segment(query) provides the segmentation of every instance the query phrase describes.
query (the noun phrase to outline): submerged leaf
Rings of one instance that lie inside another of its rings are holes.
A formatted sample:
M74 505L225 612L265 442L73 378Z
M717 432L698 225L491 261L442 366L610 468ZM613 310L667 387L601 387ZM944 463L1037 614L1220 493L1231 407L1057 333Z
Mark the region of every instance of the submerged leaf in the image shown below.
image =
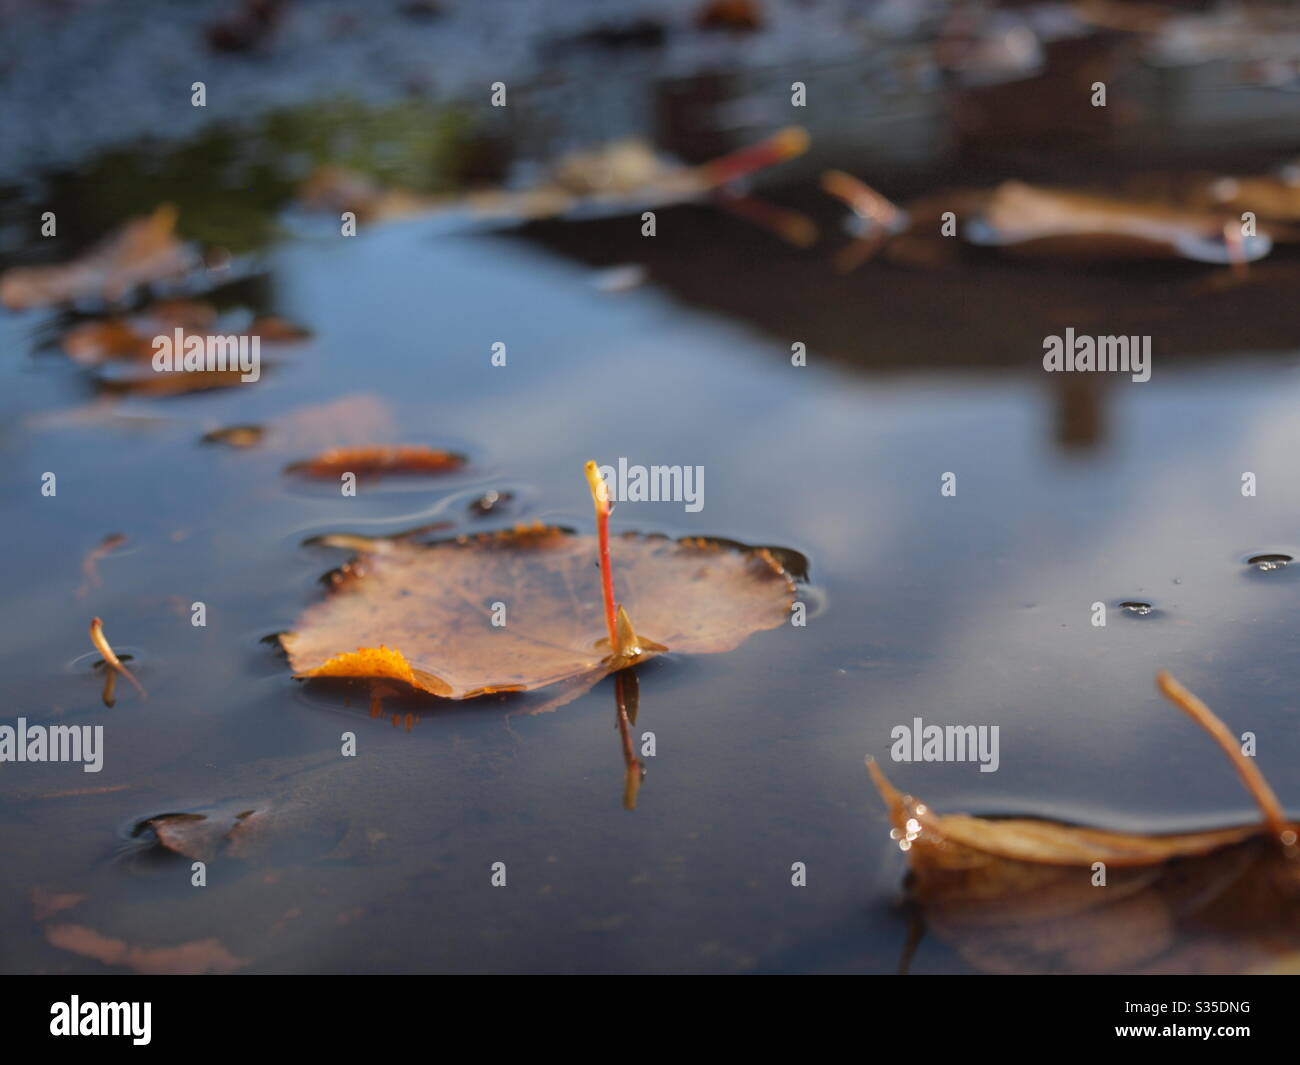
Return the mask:
M1247 781L1265 813L1265 823L1194 833L1146 836L1030 819L989 819L960 814L938 815L923 802L894 788L873 760L867 768L889 811L893 837L907 854L911 870L910 893L921 908L926 924L977 967L997 972L1217 972L1259 969L1300 948L1300 861L1295 857L1295 829L1278 821L1279 808L1262 778ZM1206 708L1165 674L1159 675L1161 690L1209 730L1224 727Z
M218 810L205 814L187 812L161 815L149 819L137 827L137 834L147 828L152 829L159 845L179 855L197 860L209 861L227 841L234 839L241 824L248 818L255 815L256 810L242 809L237 811Z
M636 622L641 653L619 659L611 652L603 605L596 538L538 525L424 546L407 543L378 544L343 569L327 599L308 608L282 641L297 676L387 677L442 697L464 699L491 692L529 690L576 679L592 684L611 671L663 652L711 653L732 650L754 632L778 627L788 619L794 583L766 549L737 549L707 540L626 534L612 538L611 553L621 604ZM492 624L502 603L505 624Z
M140 284L182 276L195 266L195 258L174 233L177 211L173 205L163 204L147 217L132 220L80 257L62 265L13 268L0 276L0 303L15 310L72 302L85 298L96 298L115 303Z
M243 966L245 962L229 953L217 939L211 938L184 943L171 947L142 947L105 936L85 926L73 924L61 924L46 927L46 940L53 946L99 962L108 966L123 966L142 974L171 975L217 973L230 973Z
M55 914L74 907L85 901L89 896L81 893L52 891L37 885L31 889L30 896L35 920L42 921Z

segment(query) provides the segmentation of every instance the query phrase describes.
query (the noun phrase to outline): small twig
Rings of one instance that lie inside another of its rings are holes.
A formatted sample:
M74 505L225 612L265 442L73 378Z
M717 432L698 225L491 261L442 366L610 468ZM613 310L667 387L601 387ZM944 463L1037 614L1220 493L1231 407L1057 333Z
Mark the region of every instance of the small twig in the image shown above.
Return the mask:
M1160 692L1181 709L1212 737L1232 762L1247 790L1258 806L1270 832L1287 848L1295 847L1297 833L1287 822L1284 811L1276 795L1255 764L1242 753L1239 741L1207 705L1180 684L1165 670L1156 674L1156 682Z
M873 258L885 246L887 235L882 231L878 231L871 236L864 238L857 238L843 248L836 256L835 267L838 273L850 273Z
M599 547L599 562L601 571L605 618L609 637L611 652L618 656L621 652L618 635L616 606L614 596L609 546L609 519L610 511L608 487L600 475L597 465L594 461L587 461L585 470L596 513Z
M769 166L795 157L807 150L809 143L808 133L801 127L790 126L756 144L722 156L700 166L699 171L707 186L717 186L747 175Z
M102 701L106 707L113 708L116 703L116 681L118 674L113 668L105 668L105 681L101 696Z
M826 192L840 199L859 217L874 222L888 232L901 213L901 209L887 198L855 177L842 171L831 170L823 173L821 181L822 187Z
M1249 275L1249 266L1244 247L1244 240L1238 223L1231 221L1226 221L1223 227L1224 238L1233 276L1240 281L1246 280Z
M120 660L109 644L103 632L103 623L99 617L93 617L90 625L89 632L92 643L99 652L109 667L123 675L136 689L143 698L148 698L146 691L133 675Z
M635 810L637 794L641 783L643 766L636 756L630 730L631 722L636 715L639 698L639 686L635 673L629 670L620 670L614 676L618 725L621 737L625 764L624 809Z
M803 213L778 206L758 197L720 191L714 195L714 203L729 214L773 233L786 242L797 247L809 247L816 242L818 234L816 225Z

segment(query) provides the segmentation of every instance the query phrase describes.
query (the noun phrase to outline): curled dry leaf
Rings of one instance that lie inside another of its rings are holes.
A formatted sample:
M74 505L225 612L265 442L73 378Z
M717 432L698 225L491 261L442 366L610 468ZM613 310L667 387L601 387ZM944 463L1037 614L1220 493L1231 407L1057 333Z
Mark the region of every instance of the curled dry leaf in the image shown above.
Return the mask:
M1188 209L1157 203L1146 203L1081 192L1042 188L1011 180L1000 185L989 193L981 214L966 223L963 235L972 243L999 247L1008 253L1027 256L1055 256L1106 259L1184 258L1208 263L1227 264L1239 258L1251 262L1262 258L1271 250L1272 240L1265 234L1243 237L1237 246L1231 246L1224 236L1224 223L1230 220L1221 212Z
M306 461L289 466L286 471L313 478L336 479L343 473L351 472L359 476L368 475L372 476L398 474L428 475L452 472L464 466L467 458L460 454L419 445L403 445L387 447L357 447L332 449Z
M950 214L959 220L961 238L971 245L994 247L1011 256L1109 261L1131 259L1184 259L1217 264L1237 264L1262 259L1273 247L1273 230L1261 229L1257 235L1239 235L1241 219L1223 206L1200 202L1181 206L1159 200L1119 197L1008 181L990 190L956 189L921 197L900 210L869 186L842 172L832 171L823 176L823 187L853 208L857 239L841 253L840 269L848 271L879 253L895 263L930 268L949 265L954 257L954 242L942 235Z
M113 673L119 673L126 678L143 698L147 698L147 693L140 683L121 661L108 642L103 630L103 624L100 618L94 616L90 624L89 631L91 642L100 653L105 663ZM108 696L104 701L111 706Z
M260 800L237 799L223 802L199 812L173 812L148 818L138 824L133 835L147 839L151 836L158 846L186 858L208 862L228 859L264 862L314 860L330 852L342 837L346 829L336 818L325 816L308 804L292 800L276 803Z
M1219 719L1164 672L1157 678L1162 691L1209 731L1230 756L1264 813L1264 823L1195 833L1144 836L1031 819L988 819L959 814L939 815L923 802L894 788L873 760L867 766L894 825L891 835L907 853L911 872L910 892L928 925L974 966L996 972L1218 972L1259 970L1300 949L1300 859L1296 855L1296 831L1284 821L1276 798ZM1097 862L1104 865L1104 883L1099 883Z
M182 856L197 860L209 861L227 840L232 839L243 822L255 814L255 810L247 809L232 813L215 812L211 815L196 813L179 813L160 815L149 819L138 826L137 833L147 828L152 830L159 844L164 848Z
M67 303L90 297L116 303L140 284L182 276L196 266L195 256L174 234L178 214L174 205L163 204L147 217L132 220L80 257L62 265L12 268L0 277L0 303L16 310Z
M1268 230L1275 238L1289 242L1300 240L1300 231L1294 223L1300 223L1300 164L1292 164L1278 173L1250 176L1216 178L1202 181L1193 189L1190 199L1196 206L1229 210L1237 214L1247 211L1253 212L1258 219L1268 224Z
M491 692L531 690L571 680L591 685L610 672L669 650L691 654L732 650L754 632L778 627L788 619L795 584L766 549L739 549L704 540L625 534L610 543L613 572L621 591L622 614L636 619L637 653L620 656L611 651L596 539L541 524L424 546L406 543L380 544L342 569L328 598L308 608L282 642L299 677L387 677L442 697L464 699ZM493 625L494 603L507 604L507 625Z

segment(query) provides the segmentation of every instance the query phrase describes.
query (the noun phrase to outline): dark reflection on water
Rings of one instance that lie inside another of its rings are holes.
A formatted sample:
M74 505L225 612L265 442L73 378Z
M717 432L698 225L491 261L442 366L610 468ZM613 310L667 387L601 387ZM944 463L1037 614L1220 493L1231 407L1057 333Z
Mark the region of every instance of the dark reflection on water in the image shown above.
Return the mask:
M308 325L315 335L257 384L168 401L98 402L79 372L41 346L58 333L42 315L2 316L0 468L10 527L0 648L10 718L105 725L104 771L54 766L0 767L0 820L10 872L0 889L5 970L68 971L96 966L49 945L30 905L33 887L88 895L66 918L129 942L164 945L215 937L249 970L894 971L909 931L895 904L903 868L861 758L889 750L891 728L911 719L1001 726L1001 769L985 776L972 765L895 766L896 781L942 810L1018 811L1142 832L1250 821L1255 813L1219 754L1153 692L1152 673L1168 667L1259 746L1259 764L1291 809L1300 809L1295 567L1275 568L1294 539L1300 386L1291 258L1248 286L1201 299L1206 271L1185 267L1083 273L994 262L941 278L883 268L836 276L827 256L791 249L733 219L696 206L662 212L658 238L642 241L633 219L539 225L513 236L448 235L418 220L327 243L318 233L264 245L237 302ZM640 668L634 740L653 730L657 746L633 814L623 809L624 768L611 679L557 712L531 715L534 695L440 704L387 695L377 716L364 686L295 683L268 634L288 630L339 555L311 544L321 534L384 535L407 529L478 531L535 519L590 530L583 460L704 465L709 489L700 513L669 503L619 503L614 527L782 545L791 570L810 579L808 625L757 634L730 655L659 658ZM281 473L310 450L311 408L360 395L391 439L467 452L470 465L443 480L375 483L349 499ZM118 861L122 828L159 814L241 804L270 811L263 850L214 860L200 897L184 861ZM1091 322L1156 336L1152 381L1048 376L1039 367L1044 333ZM106 711L84 632L97 613L151 696L145 703L124 685ZM612 296L591 286L591 266L644 262L649 284ZM99 585L78 598L83 557L114 531L129 545L98 560ZM250 449L204 445L215 428L255 425L269 431ZM945 948L923 939L911 971L961 969ZM782 200L835 219L810 186L797 185ZM1092 624L1100 600L1141 624ZM39 495L43 472L58 473L57 497ZM508 343L508 367L490 365L493 342ZM808 344L808 366L790 365L791 343ZM793 863L806 864L807 887L791 886ZM507 886L490 886L495 862L506 863Z

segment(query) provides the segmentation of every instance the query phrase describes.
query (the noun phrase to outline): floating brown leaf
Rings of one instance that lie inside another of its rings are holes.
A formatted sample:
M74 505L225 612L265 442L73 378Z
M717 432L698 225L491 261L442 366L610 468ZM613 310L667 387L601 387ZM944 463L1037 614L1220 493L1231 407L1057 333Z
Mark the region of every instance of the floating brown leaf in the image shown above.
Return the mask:
M722 29L736 31L753 31L761 28L764 20L760 5L754 0L708 0L696 13L695 22L700 29Z
M955 243L944 236L950 213L960 220L960 234L968 244L993 247L1010 256L1109 261L1132 259L1186 259L1209 263L1238 265L1265 257L1273 247L1273 230L1261 229L1257 235L1241 235L1240 218L1219 206L1202 202L1179 205L1155 198L1121 197L1007 181L990 190L954 189L922 197L900 210L873 189L849 175L834 170L823 176L823 186L854 209L859 237L841 253L840 269L849 270L882 251L892 262L930 268L951 264Z
M214 429L204 433L201 439L204 443L214 443L221 444L238 449L246 449L255 447L261 442L266 430L260 425L235 425Z
M171 300L157 302L139 314L128 317L111 317L81 323L68 330L61 339L62 348L72 360L83 366L96 366L111 360L149 360L155 352L155 339L161 335L171 336L178 327L185 338L212 333L218 316L215 306L201 301ZM263 316L255 318L244 331L221 331L219 335L256 337L268 343L283 343L301 340L309 335L307 331L278 317Z
M1247 211L1253 212L1259 220L1267 224L1268 232L1279 241L1297 242L1300 238L1300 200L1300 164L1293 164L1279 173L1237 177L1222 177L1204 181L1194 188L1190 199L1196 206L1229 210L1238 214Z
M323 816L307 804L291 800L275 803L264 800L235 799L223 801L198 812L175 812L156 815L139 823L132 834L147 841L151 838L158 847L189 859L208 862L231 859L242 861L262 860L268 857L313 860L329 852L342 836L343 829L335 818Z
M181 276L195 266L194 256L173 233L178 213L173 205L163 204L147 217L132 220L79 258L62 265L13 268L0 277L0 302L14 310L72 302L84 298L98 298L110 302L118 301L140 284Z
M461 468L466 462L464 455L419 445L403 445L387 447L361 447L332 449L304 462L292 465L286 470L313 478L336 479L343 473L350 472L359 476L402 474L424 475L450 472Z
M761 141L697 166L684 166L663 157L647 142L628 138L565 154L553 162L535 185L521 190L501 188L478 189L459 199L431 197L399 188L386 188L364 175L334 167L320 168L299 190L300 203L308 210L353 211L361 222L380 222L439 209L462 208L476 215L512 219L538 219L563 215L577 209L619 212L653 204L664 205L698 198L738 178L798 156L808 148L808 134L800 127L787 127ZM785 217L777 228L801 241L806 235L808 221Z
M182 856L197 860L209 861L227 840L231 839L243 821L254 814L254 810L246 809L235 812L215 811L211 814L187 813L166 814L151 818L139 827L149 827L162 847Z
M1295 828L1284 821L1277 799L1226 728L1203 704L1163 672L1157 678L1161 691L1205 727L1230 757L1264 813L1264 823L1197 833L1143 836L1031 819L987 819L963 815L939 815L918 799L895 790L873 760L868 769L890 812L892 836L909 856L912 894L927 924L974 966L997 972L1216 972L1262 970L1300 948L1300 871ZM1104 883L1097 884L1097 863L1104 864Z
M989 193L981 214L964 225L964 236L973 243L995 246L1013 255L1109 259L1182 258L1225 265L1235 259L1254 261L1267 255L1273 244L1266 234L1243 237L1235 246L1225 239L1225 224L1231 220L1220 212L1188 209L1151 202L1146 203L1075 191L1043 188L1008 180Z
M754 632L778 627L788 619L794 588L792 580L766 549L738 549L705 540L626 534L613 538L610 555L625 617L635 618L638 647L621 659L611 652L596 538L538 525L424 546L400 543L380 545L343 569L327 599L308 608L282 640L297 676L389 677L442 697L464 699L490 692L530 690L574 679L591 685L612 670L669 650L692 654L732 650ZM507 604L507 625L492 625L494 602Z

